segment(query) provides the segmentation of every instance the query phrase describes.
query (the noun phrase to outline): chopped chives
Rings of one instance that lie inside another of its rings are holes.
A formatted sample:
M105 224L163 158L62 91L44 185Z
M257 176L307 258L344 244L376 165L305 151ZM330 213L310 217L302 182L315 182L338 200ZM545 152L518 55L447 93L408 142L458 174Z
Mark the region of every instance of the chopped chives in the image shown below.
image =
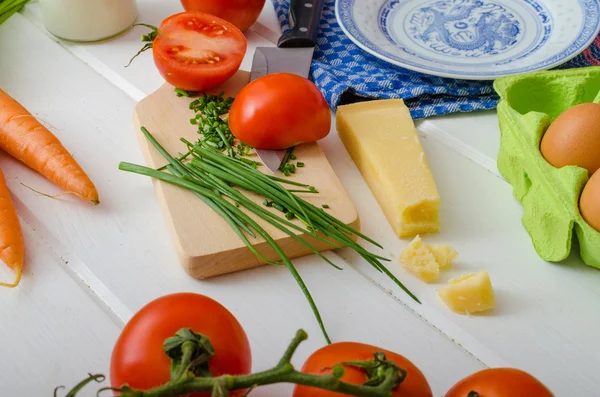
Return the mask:
M179 88L175 88L174 91L175 92L177 97L188 97L197 96L198 94L198 92L192 91L187 91Z

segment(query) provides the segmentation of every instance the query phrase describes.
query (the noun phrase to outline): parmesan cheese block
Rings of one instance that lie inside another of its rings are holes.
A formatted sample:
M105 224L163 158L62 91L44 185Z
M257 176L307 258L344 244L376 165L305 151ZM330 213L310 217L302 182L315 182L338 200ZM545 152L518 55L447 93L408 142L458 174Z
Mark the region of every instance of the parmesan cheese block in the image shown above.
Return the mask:
M438 290L438 295L449 308L453 311L460 314L469 314L484 311L495 307L495 300L494 293L489 275L487 271L482 271L478 273L468 274L464 276L450 280L448 285Z
M390 99L362 102L338 107L337 116L337 129L340 137L383 210L389 222L399 237L411 237L416 235L437 232L439 228L438 210L440 203L440 198L409 110L401 99Z

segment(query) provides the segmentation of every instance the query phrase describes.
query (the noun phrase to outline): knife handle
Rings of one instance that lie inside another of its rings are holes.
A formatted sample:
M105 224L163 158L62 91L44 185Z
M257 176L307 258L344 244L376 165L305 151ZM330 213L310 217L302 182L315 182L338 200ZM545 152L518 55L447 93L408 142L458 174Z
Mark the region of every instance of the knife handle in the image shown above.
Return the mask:
M294 48L315 47L320 25L321 14L324 6L325 0L291 0L289 14L289 18L291 29L286 33L280 37L277 45L281 48Z

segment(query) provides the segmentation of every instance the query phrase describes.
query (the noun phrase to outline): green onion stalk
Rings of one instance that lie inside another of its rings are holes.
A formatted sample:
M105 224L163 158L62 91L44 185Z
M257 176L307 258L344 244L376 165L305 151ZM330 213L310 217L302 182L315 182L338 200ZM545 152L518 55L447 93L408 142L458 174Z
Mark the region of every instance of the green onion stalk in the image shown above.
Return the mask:
M264 222L268 223L292 238L338 270L342 270L310 244L306 239L300 236L298 232L336 248L349 247L355 251L377 270L384 273L389 277L414 300L421 303L382 263L388 259L371 252L355 241L358 236L376 247L383 248L380 244L334 217L323 209L315 206L294 193L300 192L309 193L317 193L316 189L312 186L287 179L264 174L255 168L255 164L250 163L237 154L224 153L201 140L194 144L182 138L182 142L188 147L188 154L177 159L167 152L146 128L142 127L142 132L165 159L167 163L163 170L122 162L119 166L121 170L146 176L187 189L192 192L201 200L223 218L254 255L265 263L285 266L293 276L308 301L318 324L327 342L331 343L319 311L309 290L288 256L260 224L239 208L245 208ZM280 261L269 260L255 249L249 238L261 237L273 248ZM265 198L264 205L257 204L238 189L244 189L255 193ZM270 211L267 206L279 209L280 213ZM291 222L294 218L301 222Z
M0 0L0 25L4 22L11 16L15 13L21 10L29 0Z

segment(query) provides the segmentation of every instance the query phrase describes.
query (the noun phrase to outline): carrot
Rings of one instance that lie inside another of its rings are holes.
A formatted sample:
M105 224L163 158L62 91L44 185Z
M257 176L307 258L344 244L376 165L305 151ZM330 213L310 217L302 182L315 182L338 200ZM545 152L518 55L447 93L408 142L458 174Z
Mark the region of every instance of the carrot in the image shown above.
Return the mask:
M56 137L21 105L6 93L0 89L0 148L42 175L66 192L74 194L95 204L99 204L98 192L89 177Z
M16 278L13 284L4 283L0 282L0 287L6 287L13 288L17 286L21 280L24 257L24 242L19 220L7 188L3 174L0 169L0 259L7 265L16 272Z

